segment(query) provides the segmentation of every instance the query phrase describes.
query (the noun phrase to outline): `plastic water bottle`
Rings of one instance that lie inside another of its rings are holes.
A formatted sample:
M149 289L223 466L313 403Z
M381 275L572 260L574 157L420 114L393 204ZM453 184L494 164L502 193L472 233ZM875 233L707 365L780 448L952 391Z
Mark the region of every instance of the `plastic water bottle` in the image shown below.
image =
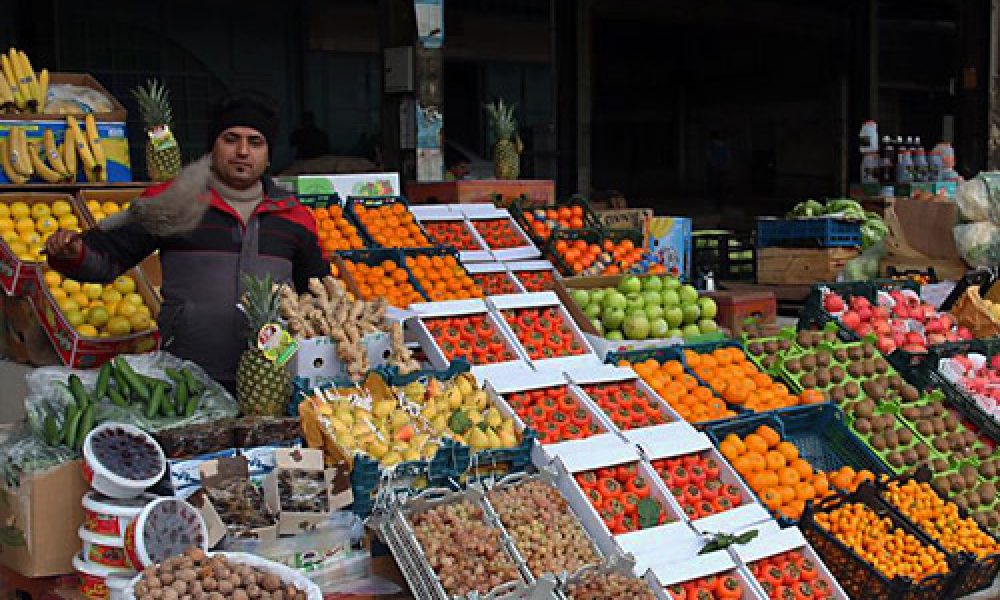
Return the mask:
M925 182L930 181L928 173L929 167L924 149L918 146L913 155L913 161L914 181Z
M941 181L943 170L943 164L941 155L939 150L936 148L930 152L928 159L928 174L927 181L934 182Z
M901 149L898 155L896 175L896 179L897 183L911 183L913 180L913 163L910 151L902 148Z

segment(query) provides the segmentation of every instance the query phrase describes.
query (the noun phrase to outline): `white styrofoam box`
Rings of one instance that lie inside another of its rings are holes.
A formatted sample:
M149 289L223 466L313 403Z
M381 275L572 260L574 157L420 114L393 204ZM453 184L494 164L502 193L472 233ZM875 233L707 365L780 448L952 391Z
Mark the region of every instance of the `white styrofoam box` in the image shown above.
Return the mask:
M473 263L464 265L470 276L477 274L503 274L512 284L517 291L522 293L526 291L520 281L509 271L504 263L500 262L484 262L480 263Z
M508 323L501 313L500 320L508 330L509 336L519 344L522 353L527 359L530 365L537 370L580 370L602 364L587 341L585 336L554 292L533 292L526 293L489 296L486 301L493 310L502 313L528 308L556 308L566 328L583 349L584 354L541 359L532 359L517 336L515 328Z
M531 369L515 340L510 339L506 330L495 315L488 308L484 301L475 299L412 304L410 309L419 316L413 323L414 334L435 369L445 369L451 364L423 321L424 318L444 318L471 315L483 315L490 321L497 333L516 359L495 364ZM486 372L476 374L478 381L486 377ZM484 365L472 365L475 367Z
M714 448L710 438L705 434L691 427L690 429L676 430L672 436L666 437L656 434L657 432L645 429L635 430L632 440L638 447L646 459L652 461L659 459L685 455Z
M683 522L670 523L669 537L654 529L640 531L621 544L621 551L632 555L635 561L635 571L637 575L645 572L654 565L663 562L678 563L693 559L704 546L706 542ZM731 564L735 564L727 551L720 552Z
M472 223L483 220L505 220L513 231L521 238L522 242L520 246L512 248L490 248L497 260L510 261L532 259L539 257L541 253L516 221L511 216L508 210L496 208L489 204L473 205L462 205L466 218Z
M660 563L648 569L643 577L655 592L662 591L663 595L657 597L669 600L673 600L665 588L672 585L682 583L709 576L734 576L741 584L744 590L739 600L767 600L767 596L763 592L753 581L753 577L745 567L735 565L728 568L716 568L722 565L720 560L714 557L709 560L704 560L714 555L727 554L721 551L708 555L696 557L692 561L678 564L668 564ZM721 564L714 564L713 561L719 561Z
M298 341L298 349L288 364L288 368L292 375L307 378L311 386L349 378L346 365L337 355L337 344L332 338L324 336ZM390 357L391 339L388 333L380 331L367 334L361 338L368 358L368 363L372 368L384 365Z
M508 376L515 371L525 374L533 372L530 366L524 362L512 363L508 361L504 363L472 366L469 372L479 381L483 381L497 378L501 376Z
M777 555L792 550L797 550L816 565L820 577L824 578L829 583L833 593L831 597L837 600L850 600L848 596L798 528L792 527L781 529L776 522L772 522L744 529L758 529L758 536L747 544L730 546L730 551L739 562L748 567L753 563L761 559ZM754 578L754 583L759 587L759 583Z
M455 208L459 205L451 204L436 204L432 205L410 205L409 209L417 221L431 220L436 219L463 219L464 215L460 209Z
M585 528L605 554L621 552L624 545L635 545L634 540L655 537L662 543L668 533L679 528L686 528L677 505L663 487L649 465L639 459L635 447L622 445L618 448L608 448L599 454L592 449L586 452L577 451L558 456L551 464L559 475L557 483L564 496L580 517ZM633 463L637 465L639 475L644 479L650 490L650 497L659 501L670 522L645 529L613 536L572 475L577 473L607 467Z
M503 374L486 382L491 389L499 395L546 388L561 385L568 385L568 381L562 373L558 371L548 370L550 371L533 371L527 374L519 372L510 374L515 376L505 377Z
M635 448L625 444L615 433L610 431L579 439L569 440L547 444L537 443L532 449L532 461L535 466L540 468L548 465L558 457L584 455L598 453L612 454L627 451L634 452Z
M652 398L659 406L661 413L668 422L672 423L676 422L685 423L678 413L651 388L635 371L628 367L618 367L611 365L602 364L593 368L575 368L566 372L566 376L585 394L584 386L605 383L633 383L640 392ZM663 430L664 424L652 427L623 430L621 433L629 443L635 443L637 433L642 429L650 429L665 435L670 429ZM591 399L593 406L599 408L596 401ZM601 413L611 418L602 409ZM648 435L657 435L655 432Z
M421 216L417 216L416 220L423 224L430 222L437 222L448 221L460 223L467 231L478 248L474 250L464 250L458 249L460 262L464 263L479 262L490 262L496 260L493 254L476 229L468 222L460 211L450 210L452 205L426 206L420 208L429 209L438 209L421 211Z

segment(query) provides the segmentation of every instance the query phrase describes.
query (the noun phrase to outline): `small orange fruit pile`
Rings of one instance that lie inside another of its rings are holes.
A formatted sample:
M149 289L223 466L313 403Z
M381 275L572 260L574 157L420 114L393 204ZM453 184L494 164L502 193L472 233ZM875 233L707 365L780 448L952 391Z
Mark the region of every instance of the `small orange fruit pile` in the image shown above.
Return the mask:
M413 303L424 302L423 298L410 282L407 272L391 259L387 259L374 266L370 266L362 262L355 262L344 259L345 267L357 284L362 300L376 300L380 297L384 297L393 307L404 308Z
M395 248L423 248L432 246L431 242L426 237L405 205L397 202L369 208L359 204L354 207L354 211L359 221L374 241L382 247Z
M918 582L929 576L947 573L949 569L945 555L935 548L925 545L915 537L896 527L888 516L881 517L862 503L846 503L830 511L817 513L815 519L817 524L831 533L887 578L891 580L897 576L904 576Z
M419 255L406 258L406 266L432 302L447 300L482 298L483 293L470 276L452 255L432 256Z
M639 363L619 362L619 366L630 367L685 420L691 423L697 423L733 417L736 413L728 409L724 401L714 395L710 389L702 385L692 376L684 372L684 368L679 361L671 360L660 363L653 358Z
M365 246L356 227L347 220L343 214L343 209L338 205L333 205L327 208L314 208L310 209L317 222L317 229L320 245L326 254L338 251L363 249Z
M753 363L748 360L741 349L736 347L719 348L708 354L699 354L690 350L685 350L685 360L692 371L730 404L739 405L756 412L763 412L796 405L823 402L823 394L814 390L799 397L791 393L785 385L774 381L769 375L760 371Z
M895 481L890 482L885 495L888 500L905 516L949 552L966 551L983 558L1000 552L1000 544L981 529L971 517L961 518L956 504L942 499L931 487L928 483L921 483L911 479L901 484Z
M577 275L585 272L595 274L613 275L629 271L634 265L642 260L644 253L643 248L636 248L632 240L626 239L616 242L607 238L599 243L589 243L583 239L571 240L560 239L555 242L554 252L562 259L573 275Z

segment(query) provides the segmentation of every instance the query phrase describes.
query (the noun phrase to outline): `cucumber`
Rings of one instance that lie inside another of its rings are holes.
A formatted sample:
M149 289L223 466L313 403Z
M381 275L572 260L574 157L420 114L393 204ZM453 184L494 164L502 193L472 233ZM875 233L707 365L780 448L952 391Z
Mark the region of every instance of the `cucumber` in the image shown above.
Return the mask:
M67 419L67 423L63 433L63 437L62 441L63 445L67 446L72 448L74 446L80 421L86 411L74 410L72 416Z
M198 407L200 400L200 396L197 394L190 394L185 407L184 411L184 415L188 417L192 416Z
M186 414L189 397L186 382L182 378L173 390L174 396L174 401L176 412L179 416L182 414L186 416L191 416Z
M164 417L169 418L176 416L177 410L171 396L167 394L164 389L161 405L161 413Z
M129 386L138 397L144 401L151 401L151 392L145 381L134 371L124 358L118 356L115 360L118 366L126 380Z
M110 399L113 404L117 406L125 408L129 407L129 404L118 390L114 388L109 388L108 393Z
M78 451L82 449L86 435L90 432L94 425L96 406L91 404L84 413L80 420L77 430L73 448Z
M112 368L112 375L115 381L118 391L122 398L129 400L132 394L126 378L122 372L118 368L113 365Z
M164 398L164 388L161 386L157 386L151 394L146 410L146 419L154 419L158 414L161 408L161 404Z
M94 394L95 403L101 401L107 394L109 386L111 374L111 368L110 364L106 362L101 366L96 383Z
M44 420L44 435L46 443L51 446L58 446L61 440L61 433L54 417L52 414L48 414Z
M187 383L188 389L191 393L196 394L200 393L204 388L201 382L196 379L190 371L190 370L185 367L180 370L180 374L183 376Z
M90 403L90 399L84 387L80 378L75 374L70 374L68 381L70 389L78 408L81 411L85 410Z
M165 375L172 380L175 384L186 383L185 379L181 373L175 369L168 367L164 369Z

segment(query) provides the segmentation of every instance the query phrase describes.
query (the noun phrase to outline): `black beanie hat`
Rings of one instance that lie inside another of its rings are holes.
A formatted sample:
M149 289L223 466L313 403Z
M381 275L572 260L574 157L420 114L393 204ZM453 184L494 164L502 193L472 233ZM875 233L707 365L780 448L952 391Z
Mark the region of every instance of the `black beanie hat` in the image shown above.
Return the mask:
M269 154L273 150L276 140L278 128L278 114L274 104L269 98L260 94L251 92L242 92L226 97L215 106L211 113L207 140L209 150L213 147L216 140L221 133L231 127L248 127L259 131L267 141Z

